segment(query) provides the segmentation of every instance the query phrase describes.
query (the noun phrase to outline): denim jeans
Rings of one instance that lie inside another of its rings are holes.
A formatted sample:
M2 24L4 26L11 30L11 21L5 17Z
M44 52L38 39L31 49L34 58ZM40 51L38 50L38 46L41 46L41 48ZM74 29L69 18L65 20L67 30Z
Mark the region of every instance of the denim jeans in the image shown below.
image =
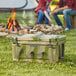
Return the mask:
M70 29L71 29L70 19L70 15L69 17L71 11L73 10L71 9L66 9L62 11L60 11L57 13L56 13L53 15L55 20L59 26L62 26L62 24L58 16L56 15L64 15L64 16L66 23L66 27Z
M43 11L41 10L39 10L38 14L38 18L37 23L40 24L41 24L42 20L44 19L45 20L45 24L48 24L49 22L49 21L46 16L45 16ZM48 14L49 16L50 14L50 10L48 8L46 11Z

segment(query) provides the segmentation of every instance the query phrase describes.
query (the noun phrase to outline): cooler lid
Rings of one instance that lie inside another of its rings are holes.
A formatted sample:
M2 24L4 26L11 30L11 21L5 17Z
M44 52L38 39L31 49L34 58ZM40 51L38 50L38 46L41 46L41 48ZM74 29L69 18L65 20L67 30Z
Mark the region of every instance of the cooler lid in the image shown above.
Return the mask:
M28 40L41 41L50 41L48 40L56 41L57 38L58 42L60 40L65 39L66 36L64 35L46 35L42 33L38 33L40 34L29 34L21 35L17 35L13 37L14 39L17 38L19 40Z

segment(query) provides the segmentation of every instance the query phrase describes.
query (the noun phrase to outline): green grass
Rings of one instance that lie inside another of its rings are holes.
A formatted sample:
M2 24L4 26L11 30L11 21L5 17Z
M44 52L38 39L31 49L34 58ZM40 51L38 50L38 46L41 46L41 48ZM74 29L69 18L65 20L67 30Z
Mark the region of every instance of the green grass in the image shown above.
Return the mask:
M28 62L24 62L18 61L20 62L14 62L12 59L12 44L9 38L0 38L0 76L48 76L46 75L51 76L65 76L63 75L68 76L75 76L76 74L76 29L74 30L73 30L66 32L62 33L66 35L66 39L65 50L65 56L64 60L61 60L57 63L51 64L41 63L43 64L32 62L34 63Z
M12 43L9 38L4 38L0 37L0 76L76 76L76 29L72 30L67 32L65 32L61 34L66 35L65 51L65 56L64 60L60 60L58 63L52 63L54 64L46 63L48 64L44 63L40 63L42 64L34 62L33 63L29 62L20 61L16 62L12 60ZM0 20L2 19L3 22L6 23L5 20L6 22L8 15L6 18L3 14L2 12L2 14L0 18ZM19 13L18 15L17 19L19 17ZM4 17L2 18L1 18L2 16ZM62 17L61 19L63 20ZM52 18L53 20L53 17Z

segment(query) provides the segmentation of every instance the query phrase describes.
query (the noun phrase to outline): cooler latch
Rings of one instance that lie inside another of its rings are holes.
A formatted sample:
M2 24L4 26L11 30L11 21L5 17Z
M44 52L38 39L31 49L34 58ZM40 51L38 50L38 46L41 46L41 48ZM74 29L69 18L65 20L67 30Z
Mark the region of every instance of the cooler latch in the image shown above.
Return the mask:
M52 46L51 43L51 39L49 39L49 48L53 47Z

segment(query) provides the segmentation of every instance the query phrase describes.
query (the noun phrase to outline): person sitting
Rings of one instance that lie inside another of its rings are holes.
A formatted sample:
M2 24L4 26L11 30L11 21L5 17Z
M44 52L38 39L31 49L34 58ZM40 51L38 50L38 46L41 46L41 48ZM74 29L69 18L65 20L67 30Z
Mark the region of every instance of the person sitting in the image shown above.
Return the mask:
M50 13L53 15L55 20L59 26L62 26L62 24L60 20L57 15L62 15L63 14L66 22L66 26L65 31L72 29L71 28L70 20L70 16L69 16L73 9L74 11L75 9L75 7L73 5L74 0L61 0L57 3L57 7Z
M38 15L37 24L41 24L44 18L45 21L45 24L49 24L49 22L52 26L53 24L53 22L51 18L50 17L50 5L52 1L50 0L39 0L39 2L37 8L35 9L35 13L39 14Z

